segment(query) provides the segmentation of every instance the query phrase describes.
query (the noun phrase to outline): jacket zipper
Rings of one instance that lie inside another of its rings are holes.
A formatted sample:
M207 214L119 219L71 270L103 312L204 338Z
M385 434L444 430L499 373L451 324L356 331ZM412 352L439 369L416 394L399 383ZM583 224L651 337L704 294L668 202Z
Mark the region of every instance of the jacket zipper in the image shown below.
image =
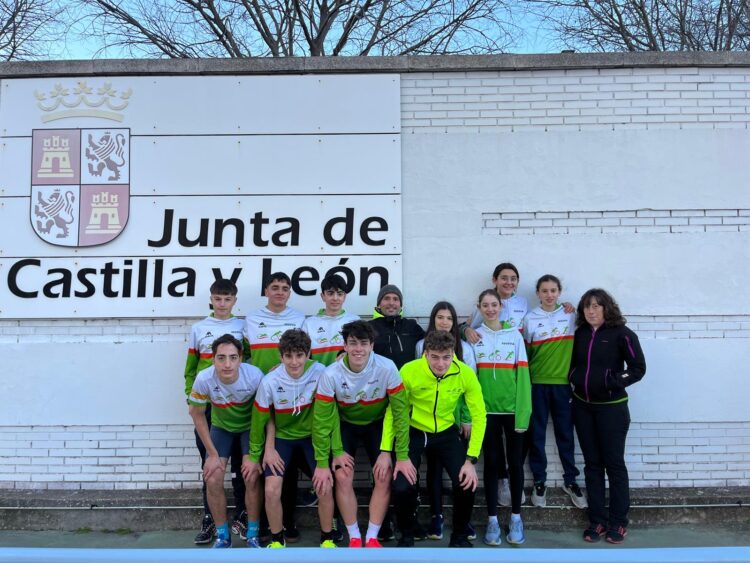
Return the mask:
M437 409L439 394L439 388L440 382L442 378L440 379L436 379L436 388L435 399L433 409L434 432L436 434L438 430L436 413Z
M590 402L588 383L589 379L589 375L591 364L591 354L596 333L596 329L592 329L592 333L587 355L587 367L585 375L585 385L586 401Z

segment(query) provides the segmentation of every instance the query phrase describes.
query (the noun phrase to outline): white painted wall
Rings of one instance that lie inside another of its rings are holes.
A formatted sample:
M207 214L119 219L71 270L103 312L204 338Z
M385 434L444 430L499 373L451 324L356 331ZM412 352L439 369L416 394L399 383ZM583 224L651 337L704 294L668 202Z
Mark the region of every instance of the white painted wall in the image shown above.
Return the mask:
M659 68L652 69L503 71L402 74L401 113L403 280L407 313L424 321L434 301L447 297L466 315L498 261L512 261L521 269L521 291L533 303L532 283L540 274L553 273L563 277L564 297L575 303L584 290L597 284L612 291L641 339L648 362L647 378L632 389L632 425L626 449L633 487L750 485L750 419L747 414L750 307L743 294L750 256L750 193L744 164L750 145L750 68ZM29 401L12 401L0 413L0 488L130 488L199 486L198 464L181 395L182 362L188 329L200 310L169 318L0 320L0 340L6 353L4 383L15 397L29 397ZM551 481L561 479L552 441L548 439ZM318 299L293 297L293 305L312 311Z

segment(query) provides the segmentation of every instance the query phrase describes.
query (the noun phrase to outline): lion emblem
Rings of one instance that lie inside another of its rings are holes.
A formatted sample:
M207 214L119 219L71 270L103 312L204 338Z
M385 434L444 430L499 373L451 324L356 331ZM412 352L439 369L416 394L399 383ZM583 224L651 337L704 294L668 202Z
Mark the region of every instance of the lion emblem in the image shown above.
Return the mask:
M88 163L88 167L89 173L93 176L101 176L105 168L109 170L111 174L107 181L116 181L120 179L120 168L125 165L125 151L126 139L124 135L120 133L113 135L110 131L105 131L101 138L95 142L92 134L88 135L88 146L85 152L87 158L92 161Z
M40 192L37 193L38 202L34 207L35 214L39 219L35 222L40 233L49 234L53 226L63 231L55 236L58 238L67 238L69 234L69 225L74 221L73 210L73 204L75 201L75 196L72 191L66 191L63 196L58 188L49 197L46 201Z

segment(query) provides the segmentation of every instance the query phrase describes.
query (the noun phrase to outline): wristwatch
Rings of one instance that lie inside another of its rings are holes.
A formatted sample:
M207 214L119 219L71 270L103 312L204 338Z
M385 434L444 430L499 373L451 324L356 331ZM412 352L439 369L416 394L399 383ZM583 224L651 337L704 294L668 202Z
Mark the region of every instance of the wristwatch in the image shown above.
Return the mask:
M466 458L472 465L476 465L478 461L478 457L474 456L467 456Z

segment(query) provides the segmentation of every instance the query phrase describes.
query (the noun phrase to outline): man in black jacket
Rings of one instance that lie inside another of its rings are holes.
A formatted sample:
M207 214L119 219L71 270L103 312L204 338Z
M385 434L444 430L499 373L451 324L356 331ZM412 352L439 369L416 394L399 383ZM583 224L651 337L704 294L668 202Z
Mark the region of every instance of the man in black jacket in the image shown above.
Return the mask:
M425 333L421 326L413 319L402 317L402 311L403 295L397 286L390 284L382 287L379 292L371 323L376 332L376 338L373 351L392 360L399 369L406 363L415 359L416 343L425 337Z
M373 349L376 354L387 357L393 361L399 369L408 362L416 359L416 344L425 337L425 333L421 326L413 319L402 317L403 294L396 285L389 284L382 287L378 293L377 304L373 313L373 318L369 322L375 330L376 336ZM391 523L391 516L389 509L377 538L383 543L394 539ZM425 539L426 535L421 526L416 526L414 533L414 539Z

